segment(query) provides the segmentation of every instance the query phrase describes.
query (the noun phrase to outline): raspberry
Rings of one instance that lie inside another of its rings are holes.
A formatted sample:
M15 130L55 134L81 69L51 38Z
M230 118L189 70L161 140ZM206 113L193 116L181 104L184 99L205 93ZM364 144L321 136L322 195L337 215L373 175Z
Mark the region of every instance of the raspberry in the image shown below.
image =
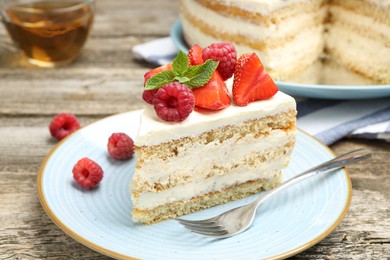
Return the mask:
M203 49L202 53L202 57L205 62L208 58L214 61L219 61L219 66L218 64L217 70L222 77L224 81L228 79L233 75L237 58L237 53L234 45L228 42L224 42L220 43L214 43Z
M182 121L189 116L189 114L193 111L195 102L194 96L191 90L186 86L178 82L173 82L163 86L163 87L158 90L154 97L153 104L157 115L162 119L166 121L172 121L177 122Z
M113 158L117 160L125 160L131 158L134 152L134 143L132 139L127 135L124 133L114 133L109 137L107 146L109 155Z
M158 90L159 89L154 89L152 90L144 90L142 96L143 100L148 103L151 104L153 104L153 100L154 96Z
M73 177L75 180L82 188L87 189L91 189L95 187L99 184L103 177L103 171L102 169L97 163L90 159L86 157L84 157L77 162L73 168L72 173L73 173Z
M72 114L63 113L54 117L50 124L49 129L52 136L59 140L63 139L64 138L73 132L79 129L80 125L77 118Z

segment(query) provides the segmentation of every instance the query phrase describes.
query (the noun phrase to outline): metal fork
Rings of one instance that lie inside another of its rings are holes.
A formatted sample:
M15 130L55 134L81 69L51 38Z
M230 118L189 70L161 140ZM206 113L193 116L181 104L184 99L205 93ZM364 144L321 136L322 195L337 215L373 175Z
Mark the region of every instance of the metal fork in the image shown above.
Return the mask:
M264 196L248 204L231 209L212 218L201 220L187 220L180 218L175 219L191 232L207 236L219 238L224 238L233 236L243 232L250 228L254 220L258 206L272 196L285 189L291 185L297 182L315 175L326 172L330 172L344 167L345 165L353 163L359 160L367 158L371 155L369 151L365 149L358 149L338 156L328 161L303 172L300 174L286 181L276 188L270 191Z

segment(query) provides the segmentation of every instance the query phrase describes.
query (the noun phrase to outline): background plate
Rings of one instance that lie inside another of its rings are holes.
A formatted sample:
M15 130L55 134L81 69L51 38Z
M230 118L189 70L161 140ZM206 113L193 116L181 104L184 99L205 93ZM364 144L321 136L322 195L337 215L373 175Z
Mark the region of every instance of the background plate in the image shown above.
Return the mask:
M348 174L343 170L328 174L316 176L295 185L267 202L261 206L253 227L246 232L231 238L218 240L192 234L172 220L149 226L136 224L131 221L131 205L129 188L135 163L134 159L122 162L109 159L106 150L108 137L114 132L124 132L134 138L139 125L140 111L133 111L103 119L81 129L56 145L43 161L38 177L38 189L39 197L44 209L56 224L68 234L85 245L104 254L118 258L169 259L254 259L276 257L280 258L290 256L308 248L321 240L337 226L345 215L351 200L351 184ZM284 178L289 178L311 167L334 157L330 149L305 133L298 131L297 142L293 152L290 165L284 172ZM100 164L104 171L104 178L96 190L86 191L79 188L72 178L72 166L82 157L88 157ZM235 206L249 202L261 194L185 216L188 218L199 218L211 216Z
M390 85L381 85L359 86L348 86L326 85L300 84L296 83L275 81L280 90L290 95L310 98L331 99L347 100L356 99L367 99L385 97L390 96ZM184 40L181 21L179 20L174 25L171 30L171 37L177 48L185 52L188 52L188 47Z

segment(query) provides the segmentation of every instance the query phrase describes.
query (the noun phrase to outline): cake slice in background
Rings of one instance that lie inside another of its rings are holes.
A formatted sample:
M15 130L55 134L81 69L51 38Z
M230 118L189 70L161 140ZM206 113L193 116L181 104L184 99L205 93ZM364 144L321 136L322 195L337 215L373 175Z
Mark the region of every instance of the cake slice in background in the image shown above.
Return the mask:
M390 84L390 1L368 0L350 0L346 1L338 0L332 0L330 3L330 22L327 26L326 41L326 50L332 63L336 63L341 67L345 67L342 71L348 71L350 75L357 74L355 78L367 78L362 83L377 84Z
M351 85L358 86L371 85L375 85L379 84L379 82L368 78L361 74L348 68L347 66L342 65L333 59L329 58L324 60L321 66L321 76L320 80L321 84L330 85Z
M390 0L290 0L250 0L246 1L232 0L181 0L181 17L184 39L190 45L197 43L204 46L216 41L230 41L235 44L239 54L255 51L261 58L267 70L274 79L279 81L312 84L357 85L373 85L390 84Z
M214 42L227 41L234 43L239 54L256 51L271 76L275 80L288 81L292 79L316 84L319 77L313 77L313 72L320 72L309 67L315 64L323 53L324 44L323 35L324 22L327 12L326 1L318 0L294 1L270 1L266 0L250 1L232 1L222 0L218 1L206 0L181 0L181 18L183 26L184 38L189 45L198 44L204 47ZM304 72L310 68L309 74Z

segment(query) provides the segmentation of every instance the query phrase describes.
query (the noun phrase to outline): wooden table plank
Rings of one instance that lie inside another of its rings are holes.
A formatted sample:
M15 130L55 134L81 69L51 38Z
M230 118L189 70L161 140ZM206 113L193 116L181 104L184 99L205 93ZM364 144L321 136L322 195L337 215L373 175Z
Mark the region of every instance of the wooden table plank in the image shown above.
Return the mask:
M97 0L97 15L91 36L78 60L69 67L51 70L38 69L20 61L18 55L0 48L0 255L0 259L109 259L86 247L69 237L52 222L41 207L36 191L36 177L43 159L56 143L49 135L48 125L54 115L61 112L71 112L77 115L83 126L109 115L140 108L144 105L140 96L142 89L142 76L152 66L134 60L130 49L136 44L168 35L171 27L178 17L178 1L138 0L121 0L117 1ZM342 223L327 237L317 245L297 255L293 259L390 259L390 159L390 144L377 141L353 140L345 139L330 146L337 154L361 147L367 147L373 151L373 158L348 167L353 186L353 196L350 209ZM0 26L0 42L6 37L5 29Z

